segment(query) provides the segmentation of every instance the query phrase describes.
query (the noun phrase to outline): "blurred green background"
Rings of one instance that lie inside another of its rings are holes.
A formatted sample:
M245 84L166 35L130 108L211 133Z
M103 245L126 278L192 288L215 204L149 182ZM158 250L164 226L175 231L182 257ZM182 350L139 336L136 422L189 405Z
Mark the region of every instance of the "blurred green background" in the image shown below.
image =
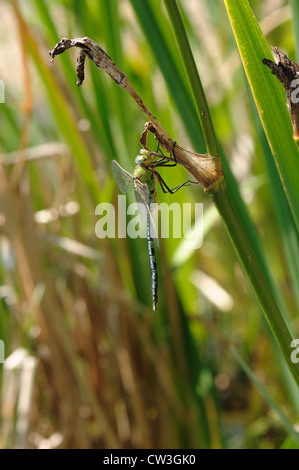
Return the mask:
M252 296L214 206L199 186L185 187L173 196L158 190L158 202L204 203L204 240L201 249L185 250L184 239L163 239L157 252L159 275L159 300L157 312L151 310L150 273L145 239L100 239L95 236L96 206L102 202L116 204L118 192L109 166L112 158L132 172L145 119L133 100L101 71L88 62L83 87L76 87L75 63L78 51L73 49L56 58L50 67L48 51L63 37L89 37L99 43L123 72L170 136L182 146L205 154L204 140L192 106L191 95L162 2L157 0L1 1L0 78L5 84L5 103L0 103L0 338L4 341L6 361L0 370L2 416L0 438L0 447L127 448L262 448L296 447L276 410L281 410L292 425L298 423L299 403L298 392L287 379L257 305ZM298 336L297 291L293 289L264 157L269 150L255 109L222 0L178 1L208 101L217 135L262 240L264 253ZM290 58L296 59L291 5L285 0L258 0L250 2L269 43L285 50ZM231 351L237 349L273 402L261 395ZM190 177L182 167L160 171L171 188ZM167 62L167 50L173 61ZM152 138L151 149L157 150Z

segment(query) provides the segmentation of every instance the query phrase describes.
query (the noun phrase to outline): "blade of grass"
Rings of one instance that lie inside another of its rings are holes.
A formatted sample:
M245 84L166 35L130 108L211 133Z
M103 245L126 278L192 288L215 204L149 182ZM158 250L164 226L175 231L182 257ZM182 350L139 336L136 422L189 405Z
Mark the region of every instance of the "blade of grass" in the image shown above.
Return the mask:
M280 231L291 281L295 297L295 302L299 311L299 269L297 260L299 259L299 241L297 235L296 227L284 192L272 154L255 106L254 105L252 96L250 96L250 100L252 111L254 116L254 120L264 156L269 177L269 182L273 203L278 225ZM298 391L290 375L289 371L283 363L283 358L279 355L279 351L275 348L276 355L281 367L283 381L289 393L291 399L294 405L294 409L299 413L299 402ZM288 314L286 320L290 331L294 337L292 325Z
M175 61L172 56L162 32L156 19L155 14L160 14L160 11L153 11L148 1L131 0L131 2L140 22L145 35L155 54L156 59L159 66L169 87L170 91L179 110L188 131L190 137L195 146L199 148L203 148L204 144L201 127L198 123L197 113L188 93ZM202 398L198 396L197 401L199 407L202 415L201 425L203 438L207 447L211 441L209 424L206 418L205 404L203 403ZM183 324L184 336L184 341L186 345L190 345L193 341L189 331L185 316L181 316L180 320ZM197 354L188 354L189 360L192 370L197 371L201 368ZM198 377L193 377L192 381L196 383Z
M115 153L113 145L113 140L109 124L107 118L108 114L105 107L106 101L106 96L102 91L103 87L95 87L95 91L96 103L99 113L94 113L87 104L81 91L77 86L74 79L74 69L70 57L64 55L61 59L61 65L69 87L72 91L72 95L83 111L91 124L93 131L93 133L98 143L112 159ZM47 34L49 45L59 41L57 30L50 13L49 6L44 0L35 0L35 4L36 10ZM86 10L80 17L84 28L84 23L86 16ZM80 1L77 6L82 6ZM101 78L97 77L99 82Z
M70 148L74 157L80 175L89 191L89 194L93 203L101 201L103 192L95 177L95 171L89 154L85 144L78 131L74 118L69 109L64 96L57 85L53 76L45 66L43 59L41 58L37 43L27 28L24 22L24 27L26 27L27 39L29 49L38 71L45 85L56 121ZM135 291L131 276L128 276L128 264L123 262L118 264L121 275L124 285L128 287L130 291ZM119 248L115 240L110 240L111 244L114 248L115 252L119 254ZM116 259L119 259L119 255L116 255ZM108 250L108 243L105 248Z
M250 101L255 124L263 152L269 178L269 183L273 201L273 205L279 227L281 232L281 236L288 265L298 311L299 311L299 267L298 263L299 255L299 240L297 234L296 226L285 194L278 173L271 151L255 106L253 102L252 95Z
M99 116L100 125L99 128L93 126L93 133L99 144L104 149L105 155L108 159L107 166L118 155L118 159L122 165L127 166L133 146L135 140L127 138L128 134L129 122L125 120L124 113L124 109L126 109L126 97L119 93L119 89L104 81L104 77L100 74L92 67L90 67L90 76L93 88L94 106L91 111L87 105L89 114ZM93 9L87 8L84 2L77 2L73 0L71 4L75 11L78 24L80 24L83 35L89 35L96 38L100 35L101 42L107 43L107 48L115 51L116 45L121 41L111 36L120 35L120 31L118 9L116 5L112 16L111 14L112 2L97 2ZM117 49L117 56L121 63L123 60L122 48ZM119 122L120 124L119 128L113 127ZM94 20L99 17L100 24ZM76 93L79 90L76 84ZM57 43L60 38L55 38ZM107 87L109 87L109 91L107 94Z
M74 118L68 108L65 98L56 85L52 75L46 67L40 55L36 42L27 29L27 44L38 71L43 80L47 90L54 115L59 127L59 128L64 135L71 149L79 170L92 196L94 201L99 200L100 193L100 189L94 176L94 170L90 156L82 139L78 131Z
M142 1L138 0L131 0L131 2L148 42L153 50L160 69L167 83L176 105L181 115L189 134L195 148L203 149L205 147L203 135L201 128L198 124L197 114L190 100L190 95L187 91L175 61L172 56L167 46L167 43L157 22L154 14L147 0Z
M243 225L234 202L230 197L225 181L220 181L209 191L221 216L244 271L268 323L271 330L283 356L298 386L299 386L299 366L292 363L290 356L290 344L292 339L282 314L277 304L273 293L258 257L252 248L250 240ZM196 103L206 103L203 90L193 57L184 28L177 5L175 0L163 0L167 8L172 26L180 51L185 70L188 76L194 99ZM210 119L209 121L201 120L204 127L204 134L206 138L211 139L211 142L207 142L207 147L215 149L216 143L214 130L211 129L212 123Z
M283 304L280 294L273 282L267 265L265 261L264 256L258 235L249 218L248 213L244 205L244 203L240 195L238 187L225 158L222 151L221 153L221 157L228 184L228 189L230 198L237 209L243 227L245 227L245 231L255 252L258 256L259 261L263 269L274 296L279 301L279 305ZM155 43L151 40L150 42L157 60L159 63L160 52L159 47L155 48ZM156 8L153 13L155 15L160 18L163 16L163 12ZM172 77L167 76L166 79L171 81ZM187 133L189 130L188 125L186 127ZM142 2L143 6L146 2ZM174 95L174 99L176 99L176 95ZM274 337L272 341L275 341ZM141 22L143 26L142 20ZM156 25L157 29L158 25Z
M290 0L291 5L293 12L293 27L295 38L295 45L297 64L299 61L299 1L297 0Z
M283 443L280 448L281 449L299 449L299 445L297 444L295 440L292 436L288 436Z
M116 132L114 138L115 145L121 162L123 163L126 158L126 165L128 161L133 161L136 150L136 145L137 139L132 139L132 134L129 130L134 128L135 122L131 113L128 113L129 101L129 97L121 91L119 87L114 87L110 82L111 90L109 97L108 107L111 107L111 100L113 105L113 111L119 122L120 126L119 132ZM98 3L98 11L102 18L102 22L104 26L103 30L105 42L110 53L115 57L117 62L122 68L125 61L121 35L122 33L121 21L119 11L119 2L116 0L109 1L101 0ZM116 130L112 128L112 132Z
M178 67L168 47L162 31L160 27L164 13L156 4L154 10L151 10L148 0L136 3L135 11L152 48L158 64L161 66L160 46L163 41L163 50L165 55L162 65L166 62L166 64L172 64L170 68L172 73L165 73L164 75L170 90L173 90L173 81L175 77L174 73ZM238 186L229 166L228 162L219 142L218 143L222 163L230 198L237 209L241 222L244 227L253 248L258 258L277 301L281 306L283 303L280 294L273 282L268 265L265 260L264 255L258 234L249 217L248 211L240 194ZM187 132L195 147L201 149L197 146L197 142L193 137L193 133L192 128L197 129L197 135L202 134L201 126L197 114L194 103L190 94L185 94L185 99L188 100L182 108L181 103L178 98L180 96L179 89L175 88L175 92L172 95L179 111ZM187 121L184 111L186 107L193 108L193 112ZM155 31L155 37L160 38L157 42L151 39L152 31ZM176 82L176 86L184 86L184 81ZM147 21L148 17L152 19L148 25ZM157 21L157 17L160 18L160 22ZM135 3L131 1L135 8ZM166 18L164 20L168 26ZM167 31L170 29L166 25Z
M230 348L233 355L242 369L245 373L255 385L258 389L260 393L271 409L275 411L279 418L282 424L290 435L291 435L297 444L299 446L299 433L295 431L294 427L292 425L279 406L270 396L265 388L256 377L252 372L246 363L240 355L235 348Z
M237 214L236 209L232 203L225 185L221 185L222 187L217 188L213 195L214 202L221 216L244 271L262 310L279 348L298 386L299 386L299 366L291 361L290 352L290 346L292 338L284 318L275 300L272 290L267 281L266 277L255 253L252 249L250 242Z
M285 93L283 88L276 77L272 77L270 72L262 62L264 58L272 59L271 53L248 1L244 0L237 2L233 0L224 0L246 74L269 142L293 215L298 230L299 232L299 187L298 183L299 165L299 153L295 142L292 137L292 126L285 102Z
M249 238L250 244L254 249L255 252L258 257L259 262L262 267L269 285L270 285L274 296L279 302L279 306L283 304L280 294L273 282L268 266L265 260L258 235L250 219L243 201L240 195L238 187L226 160L220 146L221 157L228 185L228 190L230 199L233 203L233 205L237 210L241 225L245 228L245 232ZM159 50L152 46L158 61L159 55ZM162 11L155 11L156 15L161 15ZM170 56L168 60L172 60ZM171 77L167 77L167 79L171 79ZM199 125L199 120L196 124ZM187 130L188 132L188 125Z
M198 72L191 49L186 33L176 1L170 0L164 0L165 5L174 31L174 34L177 39L179 49L192 92L199 120L200 121L204 136L207 150L210 155L218 155L218 147L215 133L210 114L208 105L199 76Z

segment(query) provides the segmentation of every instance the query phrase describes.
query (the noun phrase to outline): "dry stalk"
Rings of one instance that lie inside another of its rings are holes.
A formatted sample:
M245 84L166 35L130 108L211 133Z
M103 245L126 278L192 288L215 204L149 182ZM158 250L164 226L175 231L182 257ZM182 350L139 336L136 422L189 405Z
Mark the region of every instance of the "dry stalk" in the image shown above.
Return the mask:
M108 55L98 44L88 37L72 39L64 38L49 52L52 64L55 57L70 48L77 47L81 48L77 61L76 71L77 73L77 85L79 86L83 83L85 60L87 57L99 68L105 71L118 85L129 93L144 113L149 121L145 127L145 132L150 131L153 133L163 149L172 155L175 142L166 132L135 90L130 83L127 77L117 66ZM200 154L185 149L176 143L175 148L175 154L177 161L185 167L203 186L205 190L211 189L215 184L224 178L221 162L219 156L214 156L206 154ZM141 145L145 145L141 137Z
M273 62L264 58L262 62L269 67L271 71L283 85L286 91L287 106L292 121L293 129L293 137L296 141L299 140L299 101L298 97L299 73L299 66L289 58L277 47L271 47L273 56L276 62Z

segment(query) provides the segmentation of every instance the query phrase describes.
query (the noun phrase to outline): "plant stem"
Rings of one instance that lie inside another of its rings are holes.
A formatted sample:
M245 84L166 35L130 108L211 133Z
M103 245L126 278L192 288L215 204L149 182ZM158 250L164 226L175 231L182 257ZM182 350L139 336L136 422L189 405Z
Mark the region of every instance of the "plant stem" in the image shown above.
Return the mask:
M298 446L299 444L299 434L294 428L290 421L284 413L279 405L273 400L269 394L266 389L259 380L252 372L244 360L238 352L233 346L231 349L233 355L243 370L250 379L255 385L266 402L271 410L274 410L278 416L282 424L293 438Z
M204 135L208 154L215 156L219 154L216 137L206 98L190 46L182 20L177 4L175 0L163 0L169 16L177 43L192 92L199 119L200 120Z
M226 180L223 179L205 190L212 195L215 204L221 216L238 257L250 284L283 356L299 388L299 365L293 364L290 357L290 346L292 339L282 314L277 304L271 288L268 283L266 275L251 244L237 209L229 195ZM195 103L206 141L208 152L214 155L218 155L218 149L216 137L205 96L191 49L176 1L177 0L164 0L165 5L171 22L192 91Z
M214 202L223 220L232 243L245 273L258 301L275 339L292 374L298 387L299 385L299 364L292 363L291 358L291 344L292 338L285 322L282 314L275 300L271 289L268 283L264 272L252 247L234 206L231 201L225 181L222 181L214 188L213 197Z

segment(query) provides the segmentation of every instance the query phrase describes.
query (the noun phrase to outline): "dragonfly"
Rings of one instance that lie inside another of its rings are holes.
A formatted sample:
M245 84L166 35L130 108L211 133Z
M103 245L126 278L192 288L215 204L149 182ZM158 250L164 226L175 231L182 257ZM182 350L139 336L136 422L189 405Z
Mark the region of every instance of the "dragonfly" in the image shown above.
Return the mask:
M132 174L122 168L117 161L112 160L111 167L116 183L121 193L125 194L134 189L136 201L137 201L141 218L146 216L146 228L147 244L151 275L151 290L153 311L156 311L158 300L158 274L154 243L159 246L158 238L153 219L153 213L157 200L156 182L158 181L164 193L174 193L183 186L187 186L192 183L199 183L196 181L187 180L182 184L174 188L170 189L156 169L157 167L176 166L177 162L173 151L174 158L170 158L158 153L159 146L156 152L152 152L146 149L141 149L138 156L135 159L136 166Z

